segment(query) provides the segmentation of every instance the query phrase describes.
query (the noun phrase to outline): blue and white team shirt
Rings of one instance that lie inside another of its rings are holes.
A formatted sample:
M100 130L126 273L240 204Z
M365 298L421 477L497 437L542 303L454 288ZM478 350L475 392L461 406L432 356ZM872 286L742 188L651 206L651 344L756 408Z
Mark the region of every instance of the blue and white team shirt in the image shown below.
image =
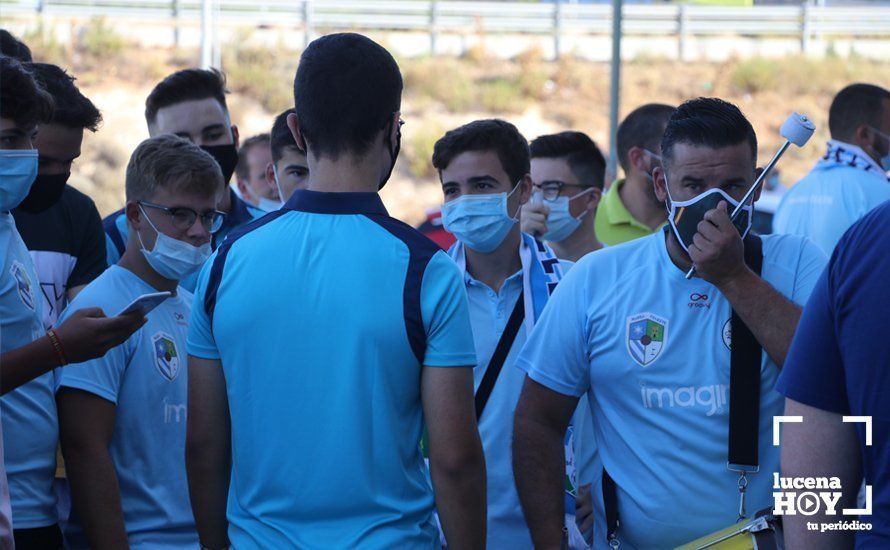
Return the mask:
M198 539L189 500L185 464L186 417L188 380L186 342L192 299L191 294L180 287L176 296L165 301L147 315L147 323L121 345L108 351L105 356L61 369L59 386L91 393L114 404L116 408L115 424L109 451L118 479L123 514L129 543L132 548L197 548ZM79 309L99 306L108 315L116 315L138 296L158 291L126 268L113 265L80 292L63 314L63 320ZM74 535L80 531L79 525L68 526Z
M484 283L474 278L467 270L462 244L457 244L451 252L463 274L469 303L469 309L478 363L474 369L474 392L478 390L514 307L520 295L524 294L525 317L501 369L478 424L486 462L487 484L487 546L491 548L532 549L532 541L521 507L513 475L512 460L513 419L525 379L525 373L515 367L515 362L547 300L550 291L573 264L567 261L557 260L550 250L528 235L523 235L519 251L522 268L518 272L507 278L497 292ZM543 264L554 262L560 267Z
M269 214L230 236L204 267L199 278L188 343L190 356L221 361L226 381L231 422L233 468L228 500L229 537L234 547L287 548L434 548L439 538L433 518L433 494L419 444L423 421L420 385L422 368L472 367L476 362L464 288L458 269L444 251L410 227L389 217L377 193L324 193L298 189L281 210Z
M57 411L54 396L54 372L50 371L10 392L0 398L3 426L3 451L15 530L49 526L57 523L56 500L53 488L58 437ZM11 214L4 212L0 214L0 250L2 254L0 278L0 352L5 353L29 344L44 335L42 320L43 300L31 257L17 231Z
M739 507L738 475L726 469L731 335L730 327L731 307L715 286L697 277L686 281L684 273L673 264L667 252L664 231L583 257L558 286L517 363L534 380L563 395L588 396L598 451L603 465L617 484L620 525L618 536L623 548L674 547L734 523ZM827 260L815 245L796 236L763 236L763 278L785 296L799 304L805 303ZM773 389L778 373L777 365L764 352L762 364L759 456L760 474L751 476L747 494L748 510L758 510L771 505L772 472L779 470L779 451L771 442L772 417L783 413L783 397ZM601 490L594 490L596 548L608 548Z
M808 174L787 192L778 207L773 222L774 233L800 235L810 239L829 256L840 238L851 225L875 207L890 198L890 181L882 168L858 146L832 140L825 155Z

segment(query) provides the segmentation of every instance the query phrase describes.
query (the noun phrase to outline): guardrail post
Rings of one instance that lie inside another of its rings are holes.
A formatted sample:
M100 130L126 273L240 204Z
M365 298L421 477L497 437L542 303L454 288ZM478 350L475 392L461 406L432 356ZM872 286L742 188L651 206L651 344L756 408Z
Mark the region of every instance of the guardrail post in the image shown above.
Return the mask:
M42 14L44 10L45 6L44 7L45 1L46 0L38 0L35 6L36 11L38 14Z
M179 0L171 0L171 17L173 20L173 37L174 47L178 49L180 45L179 11Z
M562 53L561 42L561 38L563 27L563 17L562 0L554 0L553 23L553 33L554 55L554 59L559 59Z
M805 55L809 53L810 49L810 9L809 2L803 2L801 5L801 53Z
M437 52L437 45L439 30L438 32L439 9L438 0L433 0L430 2L429 21L430 56L435 56Z
M683 61L686 59L687 55L688 27L688 8L686 3L678 5L678 17L677 21L678 29L678 60Z
M303 0L303 5L304 38L304 46L308 46L312 40L313 30L313 17L312 0Z

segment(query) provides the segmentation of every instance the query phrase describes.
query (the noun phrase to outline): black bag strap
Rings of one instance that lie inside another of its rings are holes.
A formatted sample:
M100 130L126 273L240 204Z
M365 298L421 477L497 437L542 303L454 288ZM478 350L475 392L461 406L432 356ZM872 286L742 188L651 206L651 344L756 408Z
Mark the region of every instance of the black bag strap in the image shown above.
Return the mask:
M525 317L525 312L523 292L521 290L517 301L487 367L486 371L475 395L475 401L476 419L480 419L491 393Z
M728 463L732 465L754 466L753 471L758 465L758 444L760 389L760 367L763 348L733 309L731 320L732 339L731 358ZM617 485L604 468L602 474L602 489L606 520L606 537L608 543L616 539L620 523L617 500ZM745 262L756 275L761 276L763 262L762 241L758 235L748 235L745 240L744 250Z
M759 466L758 454L762 347L750 330L741 319L734 309L731 318L731 357L728 448L728 465L750 472L757 471ZM763 258L762 241L758 236L752 235L745 240L745 262L756 275L761 276Z

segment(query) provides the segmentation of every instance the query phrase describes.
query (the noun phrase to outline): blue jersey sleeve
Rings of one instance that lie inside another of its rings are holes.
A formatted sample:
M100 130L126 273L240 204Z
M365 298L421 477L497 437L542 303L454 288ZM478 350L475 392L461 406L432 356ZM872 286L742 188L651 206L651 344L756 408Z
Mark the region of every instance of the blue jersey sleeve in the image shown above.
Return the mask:
M790 297L792 301L802 306L807 303L821 275L825 268L827 261L825 254L818 246L808 239L804 239L801 249L792 294Z
M121 345L111 349L103 356L83 363L69 365L56 370L56 390L67 387L84 391L91 393L109 401L116 405L123 375L128 366L131 354L131 340L138 337L140 330ZM76 311L86 308L98 306L107 309L103 303L93 300L88 296L84 295L85 289L66 309L60 318L58 324L62 323Z
M588 390L589 384L587 353L588 332L586 307L590 303L586 287L585 265L590 265L582 259L562 280L549 300L529 339L523 348L515 365L523 370L535 381L559 393L579 397Z
M803 313L782 371L776 385L776 390L788 398L813 407L842 414L849 414L849 407L843 361L839 346L835 321L834 294L831 283L831 266L823 272Z
M424 272L421 291L421 311L427 336L426 348L423 365L433 367L475 366L476 362L475 349L469 317L469 310L466 291L457 266L444 252L440 251L431 258Z
M189 324L187 340L187 347L189 355L202 358L216 360L221 358L212 332L211 320L205 307L205 295L211 270L216 258L216 253L210 257L201 270L197 280L197 285L194 292L194 297Z

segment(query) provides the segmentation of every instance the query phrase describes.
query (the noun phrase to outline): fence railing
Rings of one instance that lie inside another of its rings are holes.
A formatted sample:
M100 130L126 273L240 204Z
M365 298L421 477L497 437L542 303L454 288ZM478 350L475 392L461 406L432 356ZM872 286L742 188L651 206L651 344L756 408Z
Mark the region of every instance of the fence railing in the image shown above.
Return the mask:
M429 35L430 51L435 52L438 35L478 33L546 35L552 37L555 51L559 56L561 38L574 35L608 35L611 31L611 7L605 4L486 2L435 0L214 0L215 19L221 25L289 26L303 28L307 40L319 32L345 29L364 30L397 30L423 32ZM846 7L788 6L718 7L678 4L626 4L623 10L623 34L631 36L677 36L681 57L687 37L729 36L792 37L800 41L801 50L806 53L811 39L837 37L874 37L890 39L890 6ZM73 16L100 16L163 20L175 25L200 19L202 4L201 0L0 0L0 15L32 12Z

